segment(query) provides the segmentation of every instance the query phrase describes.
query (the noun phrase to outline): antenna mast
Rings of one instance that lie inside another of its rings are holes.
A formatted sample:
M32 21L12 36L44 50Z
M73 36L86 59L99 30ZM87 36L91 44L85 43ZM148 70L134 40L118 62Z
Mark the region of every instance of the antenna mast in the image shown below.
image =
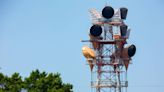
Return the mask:
M125 8L114 9L110 6L105 6L103 9L101 14L94 9L90 10L92 21L92 28L91 26L89 35L90 39L88 40L82 40L82 42L89 42L91 45L91 47L84 46L82 49L83 54L86 58L90 67L91 71L91 88L93 88L94 92L126 92L127 90L128 85L127 74L128 67L131 60L131 57L135 55L136 49L135 45L133 45L123 46L128 43L125 41L129 38L130 30L124 21L126 18L128 10L129 9Z

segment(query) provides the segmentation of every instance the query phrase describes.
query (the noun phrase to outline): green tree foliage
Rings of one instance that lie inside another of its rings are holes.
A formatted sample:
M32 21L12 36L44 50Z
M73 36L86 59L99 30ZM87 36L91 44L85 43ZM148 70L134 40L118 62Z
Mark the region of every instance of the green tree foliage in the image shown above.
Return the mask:
M5 76L1 73L0 74L0 92L73 92L72 90L73 86L71 84L67 84L63 83L59 73L51 73L47 74L46 72L41 72L38 70L36 70L31 72L29 77L24 78L26 79L22 79L22 77L18 74L20 73L14 73L11 77Z

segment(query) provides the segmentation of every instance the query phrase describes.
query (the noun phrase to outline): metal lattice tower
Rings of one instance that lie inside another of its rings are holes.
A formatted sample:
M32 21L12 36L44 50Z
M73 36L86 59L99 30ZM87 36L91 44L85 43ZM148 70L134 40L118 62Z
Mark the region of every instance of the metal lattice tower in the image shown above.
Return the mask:
M128 87L127 74L128 65L129 65L131 58L135 53L136 49L134 45L131 45L127 47L123 46L127 43L126 41L129 37L130 30L124 22L124 19L126 19L127 12L127 8L113 9L113 8L109 6L105 6L105 7L102 11L102 15L95 10L96 9L91 9L90 11L92 19L92 23L93 25L90 30L90 35L89 33L90 40L84 40L81 42L90 42L91 46L90 48L85 46L83 48L83 53L85 57L86 57L91 70L91 88L92 86L94 92L126 92Z
M108 26L110 30L104 30L104 38L103 42L100 42L100 49L96 51L97 55L96 58L96 62L94 64L95 66L92 72L91 77L92 77L91 86L92 88L96 88L96 92L123 92L123 87L125 87L125 89L128 85L128 83L126 79L126 71L123 65L124 64L119 61L119 57L116 58L118 58L118 62L112 62L111 58L110 56L117 50L116 48L116 44L114 39L113 38L113 34L111 33L113 29L112 30L112 26Z

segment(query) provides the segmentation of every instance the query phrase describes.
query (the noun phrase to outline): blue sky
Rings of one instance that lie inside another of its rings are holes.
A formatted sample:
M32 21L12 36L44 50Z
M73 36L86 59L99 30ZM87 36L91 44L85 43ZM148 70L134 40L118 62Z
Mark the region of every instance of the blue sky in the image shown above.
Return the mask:
M88 31L91 25L91 22L89 16L88 9L95 8L100 11L104 7L107 1L113 8L126 7L129 9L128 16L126 22L132 29L130 37L131 38L127 41L131 44L135 44L137 47L137 52L133 59L133 64L129 66L128 75L129 84L128 91L131 92L162 92L164 89L164 66L163 68L164 62L164 35L164 1L162 0L95 0L56 0L1 0L0 3L0 65L1 69L0 71L7 75L10 75L15 72L19 72L24 77L29 75L32 70L37 69L48 72L57 72L61 73L64 82L68 82L74 84L74 92L90 92L90 71L89 66L86 65L86 61L81 52L81 47L88 43L81 43L80 40L83 39L88 39Z

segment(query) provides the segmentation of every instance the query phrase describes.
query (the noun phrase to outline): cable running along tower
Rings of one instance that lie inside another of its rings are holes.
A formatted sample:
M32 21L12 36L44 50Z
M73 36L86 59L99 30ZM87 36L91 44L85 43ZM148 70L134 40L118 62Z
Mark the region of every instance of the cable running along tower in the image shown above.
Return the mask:
M92 45L89 46L91 47L85 46L82 47L82 52L83 54L86 58L91 71L91 87L93 88L94 92L125 92L128 90L126 90L128 86L127 73L128 67L130 63L132 55L133 56L135 55L136 49L135 45L126 45L127 43L127 39L129 39L130 31L131 31L127 25L124 21L125 20L126 20L128 9L124 7L118 9L114 9L110 6L105 6L100 14L96 9L90 9L89 13L90 11L92 21L92 25L90 29L89 36L90 40L82 40L82 42L88 42Z

